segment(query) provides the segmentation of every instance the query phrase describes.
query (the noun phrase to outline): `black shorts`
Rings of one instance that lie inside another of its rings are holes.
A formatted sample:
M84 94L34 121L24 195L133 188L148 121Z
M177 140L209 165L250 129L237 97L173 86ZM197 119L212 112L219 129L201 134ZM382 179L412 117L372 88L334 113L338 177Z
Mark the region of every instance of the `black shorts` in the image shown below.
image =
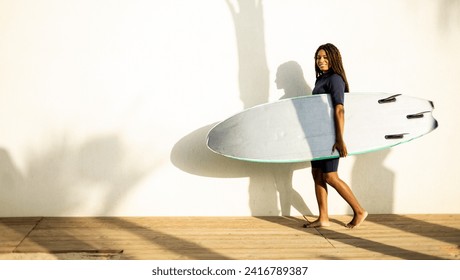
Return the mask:
M336 172L337 172L339 163L339 158L334 158L330 159L320 160L312 161L311 164L312 168L316 168L320 169L323 173Z

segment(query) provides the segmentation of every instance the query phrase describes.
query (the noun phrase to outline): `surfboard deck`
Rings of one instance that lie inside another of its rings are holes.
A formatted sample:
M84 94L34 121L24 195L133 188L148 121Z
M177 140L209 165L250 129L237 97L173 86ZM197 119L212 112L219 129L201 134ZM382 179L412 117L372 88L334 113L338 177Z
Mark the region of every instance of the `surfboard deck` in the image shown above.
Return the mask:
M248 161L281 163L300 162L339 157L338 151L331 151L335 141L335 131L333 111L329 94L321 94L285 99L256 106L238 113L219 123L210 130L207 136L207 146L214 152L227 157ZM432 114L434 107L433 102L424 99L397 94L379 93L345 93L345 121L344 138L349 155L355 155L380 150L404 143L420 137L434 130L438 125Z

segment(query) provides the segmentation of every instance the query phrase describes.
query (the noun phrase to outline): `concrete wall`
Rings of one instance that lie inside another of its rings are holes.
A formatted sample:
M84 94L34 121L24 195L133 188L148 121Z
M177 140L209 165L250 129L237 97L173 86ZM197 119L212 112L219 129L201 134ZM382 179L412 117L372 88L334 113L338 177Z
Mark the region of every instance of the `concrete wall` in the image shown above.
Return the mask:
M207 131L215 123L245 108L280 98L285 93L274 84L278 66L288 61L296 61L301 65L309 88L314 87L313 55L319 44L333 42L341 51L352 91L400 93L433 100L436 106L435 116L441 126L432 133L417 140L385 151L349 157L341 161L340 175L348 182L363 205L372 213L460 213L460 177L456 161L460 156L460 119L457 114L460 101L460 1L383 1L287 1L219 0L109 1L0 0L0 216L48 215L52 216L135 215L279 215L318 214L309 164L279 165L246 163L220 157L208 151L204 142ZM330 214L350 214L350 209L335 191L330 190Z

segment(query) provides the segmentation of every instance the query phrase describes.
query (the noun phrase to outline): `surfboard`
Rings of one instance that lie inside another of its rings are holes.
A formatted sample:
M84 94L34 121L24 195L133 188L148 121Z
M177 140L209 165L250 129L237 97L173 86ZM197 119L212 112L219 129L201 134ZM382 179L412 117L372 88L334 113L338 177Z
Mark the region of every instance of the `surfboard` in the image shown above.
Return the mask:
M240 112L217 124L209 131L206 139L208 148L218 154L235 159L256 162L278 163L301 162L340 157L338 151L331 151L335 141L335 131L334 118L330 94L321 94L285 99L256 106ZM376 151L405 143L425 135L437 128L438 124L432 114L434 107L433 101L399 94L379 93L345 93L345 121L344 138L349 156Z

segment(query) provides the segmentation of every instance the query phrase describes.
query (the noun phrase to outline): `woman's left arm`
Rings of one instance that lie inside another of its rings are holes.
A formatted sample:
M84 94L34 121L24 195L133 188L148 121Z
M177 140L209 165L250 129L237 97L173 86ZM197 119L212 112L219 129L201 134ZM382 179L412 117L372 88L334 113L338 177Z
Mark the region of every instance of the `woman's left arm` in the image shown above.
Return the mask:
M344 118L345 112L343 104L337 104L334 109L335 131L336 129L336 140L334 145L332 149L332 151L336 150L340 153L340 157L346 157L348 153L346 145L343 138L344 131L345 117Z

